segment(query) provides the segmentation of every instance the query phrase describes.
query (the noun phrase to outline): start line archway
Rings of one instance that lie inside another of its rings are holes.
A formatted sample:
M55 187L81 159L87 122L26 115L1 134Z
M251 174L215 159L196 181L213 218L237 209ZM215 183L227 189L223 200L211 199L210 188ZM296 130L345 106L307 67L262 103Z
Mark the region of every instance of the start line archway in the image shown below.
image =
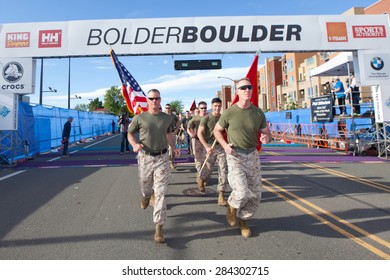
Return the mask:
M325 15L321 16L260 16L214 17L165 18L141 19L93 20L78 21L0 24L0 64L3 73L7 64L15 62L25 69L21 78L14 80L6 79L4 73L0 78L0 94L3 100L10 100L4 105L10 112L1 124L8 123L7 130L18 130L13 124L17 123L13 110L18 110L15 106L15 94L33 94L33 79L35 71L32 61L39 58L81 57L94 56L108 56L110 47L119 55L168 55L228 53L255 53L260 50L264 53L334 51L353 51L357 54L354 60L356 78L363 85L377 86L375 107L377 122L390 122L390 83L390 55L389 20L388 15ZM374 57L378 62L382 61L382 66L372 63Z

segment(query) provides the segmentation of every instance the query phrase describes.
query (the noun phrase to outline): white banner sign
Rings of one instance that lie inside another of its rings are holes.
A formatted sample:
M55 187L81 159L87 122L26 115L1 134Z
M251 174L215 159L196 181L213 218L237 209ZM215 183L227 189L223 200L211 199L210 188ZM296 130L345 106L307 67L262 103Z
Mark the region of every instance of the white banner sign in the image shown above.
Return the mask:
M361 84L366 85L375 85L390 84L390 50L366 50L364 51L359 51L358 54L360 72L360 76Z
M337 51L373 49L386 49L390 45L389 34L389 21L387 15L358 15L352 16L340 15L338 16L262 16L175 18L100 20L6 24L0 25L0 57L53 57L76 56L92 56L109 55L110 45L118 55L194 54L199 53L253 53L261 49L262 52L286 52L332 50Z
M4 94L0 93L0 130L17 130L17 95L13 94Z
M13 94L17 93L20 94L28 94L32 93L33 83L33 68L32 57L28 58L0 58L0 67L1 71L0 82L0 93L4 93Z
M383 85L379 86L372 86L372 91L373 101L375 113L375 121L378 123L389 122L390 120L390 85Z

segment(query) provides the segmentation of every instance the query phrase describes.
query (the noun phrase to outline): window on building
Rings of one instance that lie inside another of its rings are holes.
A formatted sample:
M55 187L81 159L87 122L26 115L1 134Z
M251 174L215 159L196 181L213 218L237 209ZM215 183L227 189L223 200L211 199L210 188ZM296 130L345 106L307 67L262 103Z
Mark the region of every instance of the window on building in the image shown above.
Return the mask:
M293 61L294 60L290 59L286 61L287 71L288 72L293 70L294 69L293 66Z
M306 59L306 65L309 65L314 63L315 61L314 57L309 57L311 58Z
M290 76L290 84L292 85L294 82L294 76L292 76L294 75Z
M271 80L273 83L274 79L274 73L275 72L271 71Z
M272 86L271 88L272 96L273 98L275 93L274 92L274 87Z

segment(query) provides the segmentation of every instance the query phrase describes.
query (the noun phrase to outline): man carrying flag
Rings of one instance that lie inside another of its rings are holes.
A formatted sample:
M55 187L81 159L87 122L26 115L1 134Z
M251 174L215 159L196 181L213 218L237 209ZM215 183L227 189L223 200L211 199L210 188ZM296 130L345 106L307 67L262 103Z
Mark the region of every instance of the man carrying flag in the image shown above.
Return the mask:
M214 129L214 135L217 140L225 150L228 167L228 180L232 190L227 202L227 221L230 226L235 226L238 215L239 221L239 226L243 237L247 238L251 236L251 232L247 223L254 215L259 205L262 193L261 188L262 180L260 159L256 147L258 143L258 133L261 132L260 139L262 143L268 143L272 140L272 136L266 123L265 115L261 109L251 103L252 94L253 88L251 82L248 78L242 78L236 84L236 93L238 96L238 101L233 105L223 112L219 120ZM228 143L224 138L222 133L226 130L228 138Z
M110 55L115 66L117 70L122 83L122 94L126 102L126 104L130 112L131 112L135 115L143 112L148 110L147 105L147 99L145 94L137 82L134 78L130 73L118 59L114 51L111 48Z

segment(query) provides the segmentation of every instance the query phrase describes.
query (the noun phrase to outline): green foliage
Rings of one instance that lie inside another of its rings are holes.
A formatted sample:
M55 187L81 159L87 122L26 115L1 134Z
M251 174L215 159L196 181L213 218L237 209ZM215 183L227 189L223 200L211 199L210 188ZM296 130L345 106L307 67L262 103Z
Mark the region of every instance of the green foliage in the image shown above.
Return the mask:
M89 107L89 105L87 104L78 104L73 108L80 111L88 111Z
M184 106L181 100L176 100L171 102L170 102L172 110L172 112L177 112L177 114L183 112Z
M96 98L92 100L88 105L88 109L89 111L93 111L98 108L103 108L103 105L101 101L99 101L99 98Z
M104 96L104 107L106 111L118 116L119 115L124 112L129 112L126 105L124 98L121 92L121 89L115 86L112 86L111 88L107 90L105 95Z
M285 109L289 110L293 110L298 108L297 104L296 103L290 95L288 98L287 104L287 108Z

